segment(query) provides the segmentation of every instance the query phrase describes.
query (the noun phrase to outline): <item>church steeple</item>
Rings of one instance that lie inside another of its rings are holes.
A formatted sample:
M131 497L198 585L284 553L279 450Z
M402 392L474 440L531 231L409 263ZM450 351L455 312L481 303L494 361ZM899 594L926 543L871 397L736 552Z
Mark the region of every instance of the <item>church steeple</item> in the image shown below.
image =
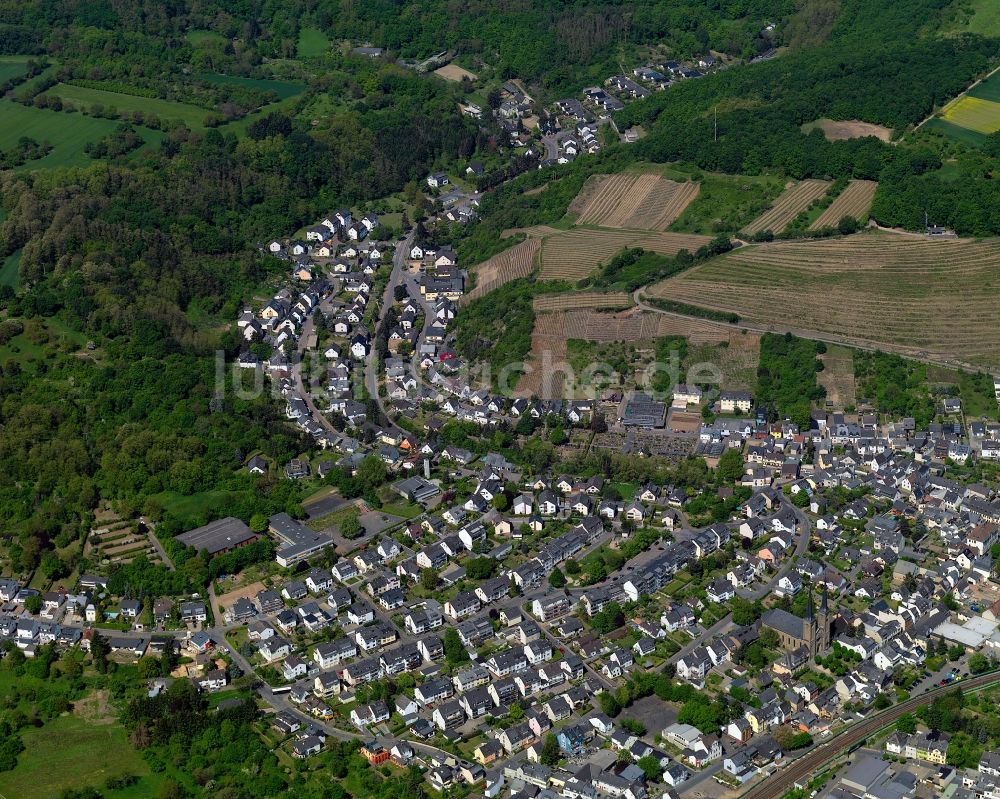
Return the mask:
M808 597L808 601L806 619L809 620L814 620L814 604L813 593L810 587Z
M818 622L818 627L817 644L819 651L824 651L829 647L830 639L830 622L829 617L828 594L826 586L824 586L822 592L821 604Z

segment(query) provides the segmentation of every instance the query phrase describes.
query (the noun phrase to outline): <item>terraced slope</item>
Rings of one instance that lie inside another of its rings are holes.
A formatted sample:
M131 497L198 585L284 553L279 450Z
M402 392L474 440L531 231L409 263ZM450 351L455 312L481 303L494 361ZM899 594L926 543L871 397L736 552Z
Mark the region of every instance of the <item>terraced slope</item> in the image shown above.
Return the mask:
M870 232L842 238L813 241L790 241L743 247L651 287L647 294L739 314L742 319L777 330L792 329L827 334L861 344L879 346L902 352L989 367L1000 366L1000 330L996 302L1000 287L1000 240L942 240L880 232Z

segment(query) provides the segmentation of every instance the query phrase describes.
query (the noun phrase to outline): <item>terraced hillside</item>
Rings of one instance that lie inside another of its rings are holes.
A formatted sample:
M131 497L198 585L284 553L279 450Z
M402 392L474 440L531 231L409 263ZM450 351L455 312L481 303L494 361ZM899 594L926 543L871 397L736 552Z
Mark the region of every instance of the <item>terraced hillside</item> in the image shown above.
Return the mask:
M632 296L625 292L572 292L574 293L541 295L533 299L533 307L536 312L547 312L580 309L593 309L597 310L620 309L628 308L632 303Z
M624 172L613 175L593 176L570 207L570 211L577 214L577 223L612 228L665 230L699 194L700 184L693 182L678 183L655 174Z
M541 252L542 267L540 275L542 279L577 281L593 273L600 263L606 263L619 251L628 247L637 247L667 255L676 255L682 248L693 252L711 241L710 237L690 234L664 233L630 230L594 230L579 228L548 235L543 242Z
M536 238L528 238L473 268L477 281L474 289L462 298L462 303L468 303L511 281L528 276L533 271L535 258L540 246L540 240Z
M858 220L864 219L868 214L878 186L878 182L863 180L851 180L846 187L816 219L810 227L811 231L837 225L844 216Z
M746 226L742 232L751 235L769 230L775 233L780 233L803 211L807 209L813 201L823 196L829 187L830 182L819 180L804 180L786 189L774 202L770 208Z
M648 295L736 313L747 322L778 330L793 330L831 336L862 345L877 346L907 354L988 367L1000 366L1000 328L997 324L996 298L1000 285L1000 241L943 240L873 231L843 238L814 241L789 241L743 247L649 288Z

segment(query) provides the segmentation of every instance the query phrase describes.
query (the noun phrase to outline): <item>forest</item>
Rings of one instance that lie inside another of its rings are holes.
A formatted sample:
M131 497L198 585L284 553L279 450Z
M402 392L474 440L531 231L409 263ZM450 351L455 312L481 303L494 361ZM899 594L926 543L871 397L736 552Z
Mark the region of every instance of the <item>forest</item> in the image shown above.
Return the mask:
M808 429L811 423L811 409L813 404L825 396L825 389L816 382L816 374L822 367L822 363L816 356L827 350L823 343L795 337L790 334L780 335L768 333L761 338L759 367L757 373L757 385L754 394L758 406L768 409L771 421L789 419L802 429Z
M146 151L138 162L70 171L1 176L4 218L0 225L0 254L20 253L20 290L0 290L0 305L8 316L0 332L11 356L0 362L0 465L6 477L0 488L0 523L11 540L14 568L30 572L50 552L84 536L100 500L115 500L127 512L162 517L161 493L191 495L210 490L222 492L215 511L245 516L295 508L299 499L278 485L262 485L234 473L247 455L259 451L281 463L302 451L304 441L283 422L277 404L268 397L240 401L229 391L216 398L214 353L236 354L238 341L218 324L231 319L254 290L283 266L260 258L251 245L276 232L293 230L334 206L400 189L441 152L455 158L469 133L440 117L407 116L404 105L384 112L384 124L371 123L367 135L384 152L361 171L320 139L293 130L255 141L212 130L200 135L176 127L156 151ZM164 519L175 532L207 518Z
M502 77L520 77L555 89L576 88L601 77L616 64L621 47L669 41L675 57L691 57L712 50L740 57L752 57L776 44L763 28L794 12L793 0L727 0L712 4L689 0L643 0L625 5L597 0L536 0L499 6L485 0L429 0L401 5L390 0L376 0L361 6L321 0L235 4L212 0L197 3L175 0L169 3L139 2L122 6L107 0L82 3L5 0L0 6L0 53L40 51L47 46L78 57L138 44L134 66L121 66L155 85L160 64L167 63L180 48L194 49L200 64L219 72L245 74L265 59L295 58L301 30L309 25L337 40L348 30L353 40L380 46L405 59L421 59L446 50L489 61ZM185 34L192 29L212 34L216 41L195 47ZM81 39L72 34L74 25L87 31Z

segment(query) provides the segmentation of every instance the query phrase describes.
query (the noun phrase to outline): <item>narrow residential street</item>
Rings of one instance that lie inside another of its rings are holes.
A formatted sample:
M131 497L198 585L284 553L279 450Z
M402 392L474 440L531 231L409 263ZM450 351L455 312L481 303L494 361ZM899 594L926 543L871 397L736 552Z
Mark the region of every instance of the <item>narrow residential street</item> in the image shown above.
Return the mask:
M405 273L409 250L416 232L412 231L395 245L392 270L380 301L379 314L379 320L392 304L395 288L405 280ZM396 431L405 432L392 422L383 399L380 395L378 388L379 376L378 372L379 360L373 349L368 355L365 365L364 377L367 394L373 399L387 422L387 426ZM369 331L374 335L375 331Z

